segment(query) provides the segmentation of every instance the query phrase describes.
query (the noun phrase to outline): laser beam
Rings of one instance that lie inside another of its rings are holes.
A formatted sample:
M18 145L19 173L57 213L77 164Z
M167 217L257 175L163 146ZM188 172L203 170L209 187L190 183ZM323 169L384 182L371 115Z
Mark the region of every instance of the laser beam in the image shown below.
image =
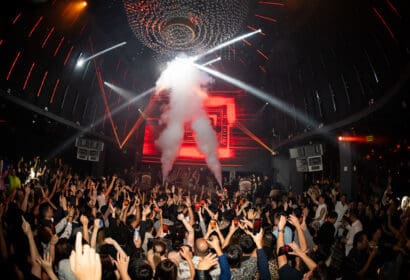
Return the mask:
M94 58L106 53L119 47L123 46L128 43L124 41L125 42L120 43L106 49L96 53L95 54L91 56L86 58L80 57L77 62L76 66L78 67L82 67L85 63L86 62Z
M203 66L207 66L217 62L221 60L221 57L218 57L214 59L207 62L201 65Z
M244 39L250 37L254 35L262 32L262 30L260 29L254 31L240 36L223 43L209 50L202 54L195 57L194 56L194 61L196 61L205 56L208 55L235 43Z
M299 111L295 108L293 108L285 102L259 89L254 87L234 78L227 75L204 66L197 64L193 64L198 68L203 71L215 77L225 81L229 83L250 93L256 97L269 103L275 107L279 110L297 119L304 124L309 126L318 127L318 123L316 121L312 120L307 116L303 113Z
M236 124L238 128L252 139L259 144L273 155L273 156L278 154L268 146L258 137L247 128L241 123L237 121Z
M128 101L133 99L134 94L132 92L125 89L121 88L106 81L104 81L104 85L111 89L116 93Z

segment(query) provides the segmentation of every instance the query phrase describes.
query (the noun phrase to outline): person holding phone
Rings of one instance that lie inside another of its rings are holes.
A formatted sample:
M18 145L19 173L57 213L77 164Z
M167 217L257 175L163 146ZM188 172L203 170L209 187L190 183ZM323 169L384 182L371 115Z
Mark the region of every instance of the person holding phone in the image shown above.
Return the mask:
M289 246L292 250L289 249L285 250L284 231L285 226L287 222L287 216L281 215L279 219L278 226L277 251L278 256L279 276L280 279L304 279L304 274L300 271L293 267L288 264L288 260L287 255L290 254L295 255L301 258L309 269L311 272L318 266L315 262L306 255L305 251L301 250L299 246L295 243L289 243ZM301 233L300 239L301 244L306 244L305 236ZM288 252L280 255L280 252L284 253L282 252L286 251Z

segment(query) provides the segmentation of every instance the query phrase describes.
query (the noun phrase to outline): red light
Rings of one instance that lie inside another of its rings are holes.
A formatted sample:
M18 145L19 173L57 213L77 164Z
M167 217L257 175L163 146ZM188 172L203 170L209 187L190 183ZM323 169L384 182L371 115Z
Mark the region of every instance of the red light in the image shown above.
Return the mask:
M400 149L401 147L400 143L399 145L398 143L396 146L397 149Z
M372 136L339 136L338 139L338 141L343 142L350 142L365 143L374 142L374 137Z
M218 131L218 138L219 142L218 155L220 159L231 159L235 157L235 152L231 146L232 141L231 130L235 123L237 118L236 113L236 102L234 97L216 96L211 94L219 94L224 92L210 92L208 98L204 101L204 105L208 113L208 116L213 124L213 125ZM155 145L155 140L158 136L160 128L157 126L157 116L153 116L148 119L145 129L143 149L144 161L147 162L154 158L159 160L160 152ZM205 159L205 156L199 151L194 142L193 137L194 137L193 133L187 125L183 143L178 156L179 159L200 160Z

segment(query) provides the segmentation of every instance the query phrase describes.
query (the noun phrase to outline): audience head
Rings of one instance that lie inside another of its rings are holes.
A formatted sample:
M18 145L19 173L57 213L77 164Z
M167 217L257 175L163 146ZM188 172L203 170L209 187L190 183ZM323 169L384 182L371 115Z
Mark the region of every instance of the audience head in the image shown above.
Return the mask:
M239 244L242 250L242 253L245 254L250 254L256 249L256 245L253 240L249 235L245 234L244 234L240 237L239 242Z
M197 238L194 245L195 247L195 254L200 257L205 257L209 252L209 247L207 241L203 238Z
M333 211L329 213L328 220L330 222L333 224L335 224L336 221L338 217L338 214L334 211Z
M367 234L363 231L360 231L355 234L353 242L353 247L359 250L364 250L368 248L368 238Z
M238 245L231 245L227 247L225 251L225 254L228 260L228 262L231 268L239 268L241 264L242 252L242 250L240 246Z
M154 280L177 280L178 273L178 269L176 264L171 261L167 259L162 261L156 266L154 278Z

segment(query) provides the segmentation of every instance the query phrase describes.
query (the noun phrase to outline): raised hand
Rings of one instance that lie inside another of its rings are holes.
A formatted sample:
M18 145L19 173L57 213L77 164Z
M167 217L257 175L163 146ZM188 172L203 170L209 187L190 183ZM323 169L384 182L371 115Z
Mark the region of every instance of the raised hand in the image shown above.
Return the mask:
M300 227L301 226L299 220L296 216L292 215L289 215L288 222L294 226L296 227Z
M122 254L119 252L117 252L117 258L114 262L117 268L117 269L121 276L121 279L125 279L128 274L128 269L130 258L129 256Z
M84 226L88 226L89 221L87 217L88 216L82 215L80 217L80 221L83 226L86 225Z
M76 237L75 250L76 251L72 251L69 260L71 269L73 273L77 280L100 280L102 275L101 263L99 255L88 245L82 245L82 236L81 232L78 232Z
M25 220L23 216L22 217L22 229L23 231L27 236L30 232L31 234L31 227L29 223Z
M179 252L182 257L186 260L192 259L192 254L191 252L187 246L182 246Z
M50 254L45 252L42 259L39 255L36 259L36 262L41 265L42 268L48 273L53 271L51 257L50 259Z
M203 258L202 259L198 264L197 269L200 270L208 270L214 266L218 263L218 259L216 255L214 254L209 254Z
M282 215L281 214L280 219L278 224L278 228L280 229L284 229L285 226L287 221L286 216Z

